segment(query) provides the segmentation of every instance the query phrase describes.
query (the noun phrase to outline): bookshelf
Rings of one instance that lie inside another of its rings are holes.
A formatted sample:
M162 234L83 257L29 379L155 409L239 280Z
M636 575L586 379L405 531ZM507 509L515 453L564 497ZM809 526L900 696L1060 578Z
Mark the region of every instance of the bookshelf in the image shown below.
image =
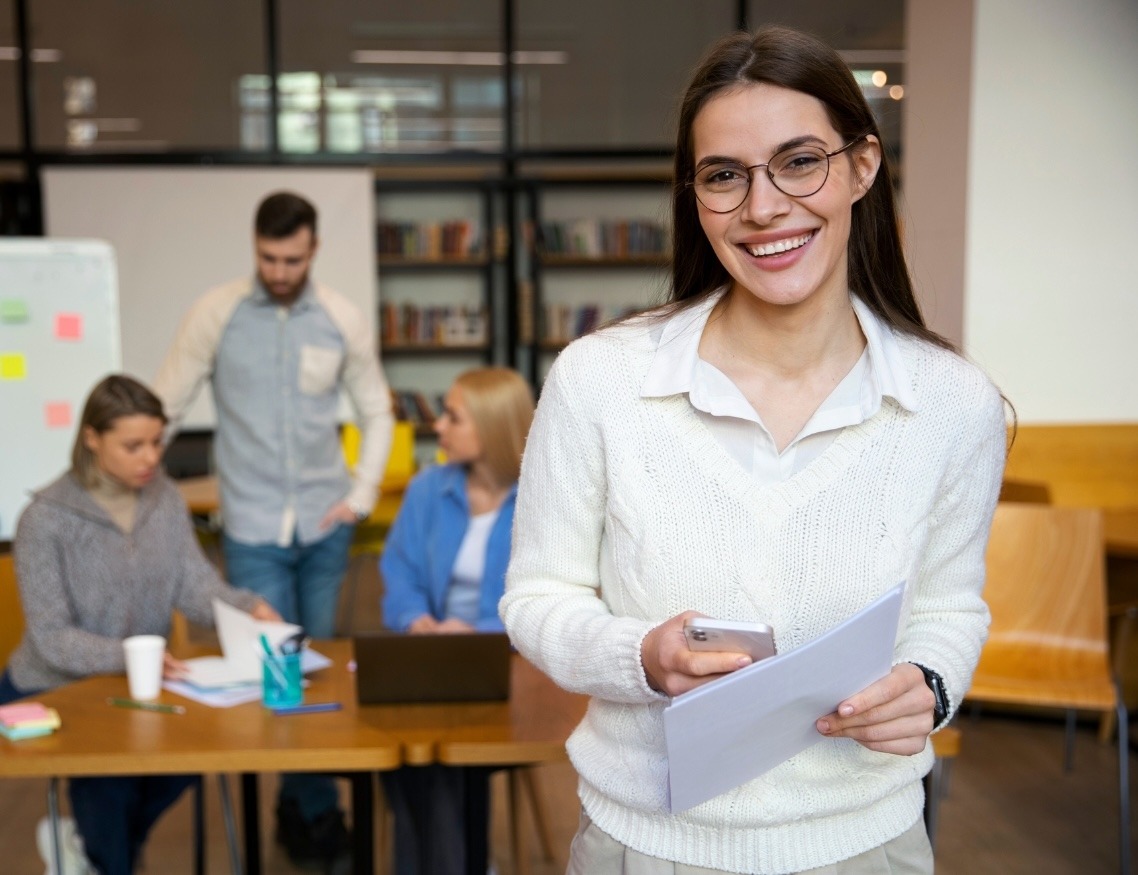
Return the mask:
M504 294L503 232L496 215L500 208L500 188L493 178L377 178L375 186L380 358L395 397L397 416L414 424L417 438L427 441L433 438L432 421L438 413L438 400L461 371L494 362L504 334L498 314ZM428 446L421 451L428 458L432 451Z
M630 170L612 173L548 173L528 178L523 185L523 245L525 268L518 284L519 336L530 381L538 387L557 352L572 340L621 315L662 301L666 293L669 257L669 181L667 173Z

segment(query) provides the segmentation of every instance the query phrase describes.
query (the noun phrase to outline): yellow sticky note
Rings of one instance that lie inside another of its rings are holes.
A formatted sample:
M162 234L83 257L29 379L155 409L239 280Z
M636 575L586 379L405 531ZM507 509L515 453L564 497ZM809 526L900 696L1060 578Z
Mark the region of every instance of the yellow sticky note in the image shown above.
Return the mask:
M0 353L0 379L9 380L22 380L26 378L26 360L24 355L20 353Z

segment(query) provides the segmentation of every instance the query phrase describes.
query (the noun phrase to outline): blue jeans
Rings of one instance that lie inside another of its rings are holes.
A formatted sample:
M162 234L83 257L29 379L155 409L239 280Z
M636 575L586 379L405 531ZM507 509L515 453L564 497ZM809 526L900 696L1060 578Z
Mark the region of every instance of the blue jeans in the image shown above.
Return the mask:
M316 638L334 638L340 590L348 562L348 552L355 527L339 524L329 535L314 543L302 545L295 541L287 547L270 544L243 544L223 534L222 546L227 578L232 585L258 593L288 622L300 624L309 636ZM294 800L304 819L310 822L337 805L338 797L334 781L328 776L309 773L289 773L281 776L280 801Z
M303 626L307 634L314 638L332 638L335 633L335 624L341 586L348 562L348 552L355 527L339 524L327 536L311 544L301 545L295 539L291 545L284 547L273 544L244 544L223 534L222 547L228 581L237 587L251 590L261 595L288 622Z
M68 785L72 815L84 844L86 856L102 875L131 875L142 847L150 830L164 811L174 803L185 789L201 779L196 775L156 775L150 776L70 778ZM0 705L22 697L36 695L41 691L23 691L16 688L6 670L0 680Z

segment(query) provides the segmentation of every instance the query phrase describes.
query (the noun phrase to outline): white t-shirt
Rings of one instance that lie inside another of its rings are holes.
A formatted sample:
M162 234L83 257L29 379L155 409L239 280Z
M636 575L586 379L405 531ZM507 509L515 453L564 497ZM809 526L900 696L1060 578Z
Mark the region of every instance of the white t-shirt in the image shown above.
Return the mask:
M447 594L444 619L458 619L473 625L479 617L479 605L489 536L501 509L497 508L491 511L471 516L455 561Z

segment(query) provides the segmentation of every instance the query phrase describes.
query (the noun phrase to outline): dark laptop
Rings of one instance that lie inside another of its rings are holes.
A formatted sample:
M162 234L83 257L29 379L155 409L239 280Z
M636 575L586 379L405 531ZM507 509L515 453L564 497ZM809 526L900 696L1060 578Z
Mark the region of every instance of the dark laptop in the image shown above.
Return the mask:
M416 635L393 633L379 633L354 637L358 702L362 705L371 704L505 700L509 695L510 663L510 645L506 633L487 633Z

